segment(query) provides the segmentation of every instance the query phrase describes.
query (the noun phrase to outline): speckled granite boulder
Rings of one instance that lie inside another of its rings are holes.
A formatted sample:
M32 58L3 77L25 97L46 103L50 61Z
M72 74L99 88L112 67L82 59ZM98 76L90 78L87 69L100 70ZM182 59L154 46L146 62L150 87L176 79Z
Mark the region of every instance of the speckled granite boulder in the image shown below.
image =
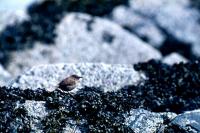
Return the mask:
M156 113L152 112L142 109L134 109L130 111L130 116L126 118L126 124L130 126L134 131L136 133L153 133L157 132L162 125L165 121L165 119L167 119L171 120L177 116L175 113L170 112Z
M55 45L50 46L37 44L33 49L19 52L13 52L12 60L7 69L13 74L17 75L20 71L24 69L38 64L68 62L76 63L79 62L102 62L112 64L129 64L146 61L153 58L156 59L160 59L161 55L159 51L156 50L149 45L142 41L137 37L128 32L123 29L118 25L108 20L96 17L92 17L86 14L72 13L66 16L57 27L56 31L58 36L55 41ZM28 60L20 60L23 58L28 58ZM21 67L15 67L19 65Z
M80 85L77 86L77 88L82 88L83 86L94 87L110 88L112 90L104 90L107 91L114 91L122 87L127 85L136 84L139 80L141 75L143 74L138 74L135 70L134 72L133 66L129 65L112 65L102 64L84 63L80 63L78 64L66 64L48 65L44 65L36 66L26 72L18 77L11 85L11 86L15 87L19 87L23 89L28 88L34 89L41 88L46 88L50 90L50 91L54 90L60 81L65 78L73 74L76 74L83 77L84 78L80 81Z
M27 113L29 117L30 115L31 120L30 118L31 127L33 131L42 132L41 128L40 130L41 126L41 123L40 123L43 118L47 115L48 115L48 110L46 110L45 105L45 101L38 101L30 100L26 100L25 103L21 104L21 106L27 109Z

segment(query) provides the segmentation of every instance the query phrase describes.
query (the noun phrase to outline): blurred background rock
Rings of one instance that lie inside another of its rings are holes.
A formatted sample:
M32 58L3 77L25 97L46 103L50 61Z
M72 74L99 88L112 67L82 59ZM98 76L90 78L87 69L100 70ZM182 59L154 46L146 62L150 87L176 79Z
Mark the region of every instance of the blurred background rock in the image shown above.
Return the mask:
M174 64L177 61L173 59L194 60L200 56L200 25L199 0L176 0L172 1L162 0L153 0L149 1L137 0L57 0L6 0L0 2L0 12L1 16L0 21L0 62L6 71L15 77L24 71L30 69L33 65L63 63L96 62L102 62L112 64L133 64L151 59L166 59L170 60L171 54L175 54L178 58L172 58Z

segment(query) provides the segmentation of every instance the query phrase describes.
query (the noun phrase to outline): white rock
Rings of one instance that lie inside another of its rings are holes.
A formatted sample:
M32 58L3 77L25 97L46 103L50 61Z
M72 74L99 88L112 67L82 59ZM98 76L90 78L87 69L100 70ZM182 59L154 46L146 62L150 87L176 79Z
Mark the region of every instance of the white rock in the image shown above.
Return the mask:
M199 133L200 131L200 109L197 110L189 111L188 111L179 115L173 119L172 123L177 125L186 130L190 132Z
M200 56L200 48L199 44L200 40L200 25L198 21L200 16L199 12L195 9L191 7L190 2L189 0L152 0L148 1L142 0L130 0L130 3L131 9L145 17L150 19L151 20L155 21L156 24L160 27L166 31L171 35L177 39L187 44L191 44L193 52L198 56Z
M83 77L83 78L74 90L75 91L76 91L84 86L93 87L100 87L106 91L114 91L119 89L124 86L136 84L140 79L140 76L142 76L134 70L132 65L114 65L100 64L84 63L81 63L77 64L67 64L47 65L35 66L30 70L26 72L17 78L11 85L11 86L15 87L19 87L22 89L32 88L31 89L45 88L51 91L55 90L56 87L60 81L69 76L73 74L76 74Z
M69 51L66 50L65 53L69 57L74 55L75 59L69 58L73 61L80 60L83 58L89 59L85 61L101 62L110 63L135 63L148 60L152 58L159 58L161 57L160 53L140 40L140 39L124 30L117 24L112 22L105 19L97 18L92 18L91 16L84 14L71 14L64 18L58 28L58 34L57 43L61 43L63 46L59 45L57 46L64 47L69 49ZM112 36L113 39L111 43L105 41L104 36ZM76 51L82 51L82 50L89 54L88 55L81 53L80 54ZM87 27L91 27L91 31L87 31ZM94 21L88 26L89 21Z
M12 60L8 68L9 72L15 75L22 70L28 68L32 67L34 65L49 63L63 63L95 62L100 62L112 64L131 64L146 61L153 58L156 59L160 59L161 55L159 51L156 50L146 43L142 41L137 37L124 30L120 26L115 23L105 19L96 17L92 18L91 16L84 14L75 13L71 13L66 16L60 23L57 27L56 31L58 36L55 41L55 45L43 45L37 44L35 48L30 50L20 51L20 53L16 52L13 53ZM21 67L15 67L19 65Z
M176 63L184 62L184 63L188 62L188 60L179 54L177 53L172 53L163 58L162 62L167 64L172 65Z
M41 126L41 120L45 118L46 115L47 117L48 113L45 107L45 101L38 101L26 100L26 102L22 105L26 108L29 118L30 116L30 124L32 131L39 133L42 133Z
M126 120L125 124L132 128L133 129L135 133L155 133L159 128L163 126L164 118L168 118L170 120L176 117L177 115L174 113L169 112L157 113L152 112L142 109L132 109L129 114L130 116L126 118Z
M34 117L35 119L38 118L42 118L46 116L48 114L46 110L44 105L45 103L45 101L38 101L26 100L25 104L24 102L24 107L27 109L28 113L28 115Z
M147 17L141 15L136 12L128 7L124 6L119 6L115 8L112 13L112 20L113 20L122 26L128 28L132 33L137 35L141 38L145 38L148 43L153 46L157 48L160 47L165 40L166 39L164 35L161 31L152 20L151 20Z

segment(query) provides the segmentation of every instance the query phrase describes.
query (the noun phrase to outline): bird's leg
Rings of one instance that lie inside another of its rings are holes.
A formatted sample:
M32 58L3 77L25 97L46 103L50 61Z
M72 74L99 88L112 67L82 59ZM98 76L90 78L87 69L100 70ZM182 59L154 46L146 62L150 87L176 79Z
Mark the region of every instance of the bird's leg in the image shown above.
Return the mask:
M68 91L64 91L59 88L58 88L61 92L66 94L67 92L70 96L70 97L74 98L73 99L77 101L75 97Z
M67 92L73 99L77 101L75 97L69 92Z

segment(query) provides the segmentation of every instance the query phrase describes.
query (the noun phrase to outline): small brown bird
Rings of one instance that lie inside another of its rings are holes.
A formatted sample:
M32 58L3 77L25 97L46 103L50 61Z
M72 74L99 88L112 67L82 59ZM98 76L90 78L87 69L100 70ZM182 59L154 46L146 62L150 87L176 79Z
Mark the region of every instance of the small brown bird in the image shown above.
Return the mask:
M63 91L67 91L68 92L72 90L76 87L77 83L78 82L80 78L83 78L81 77L76 75L72 75L68 77L63 80L58 84L58 88L59 88Z

